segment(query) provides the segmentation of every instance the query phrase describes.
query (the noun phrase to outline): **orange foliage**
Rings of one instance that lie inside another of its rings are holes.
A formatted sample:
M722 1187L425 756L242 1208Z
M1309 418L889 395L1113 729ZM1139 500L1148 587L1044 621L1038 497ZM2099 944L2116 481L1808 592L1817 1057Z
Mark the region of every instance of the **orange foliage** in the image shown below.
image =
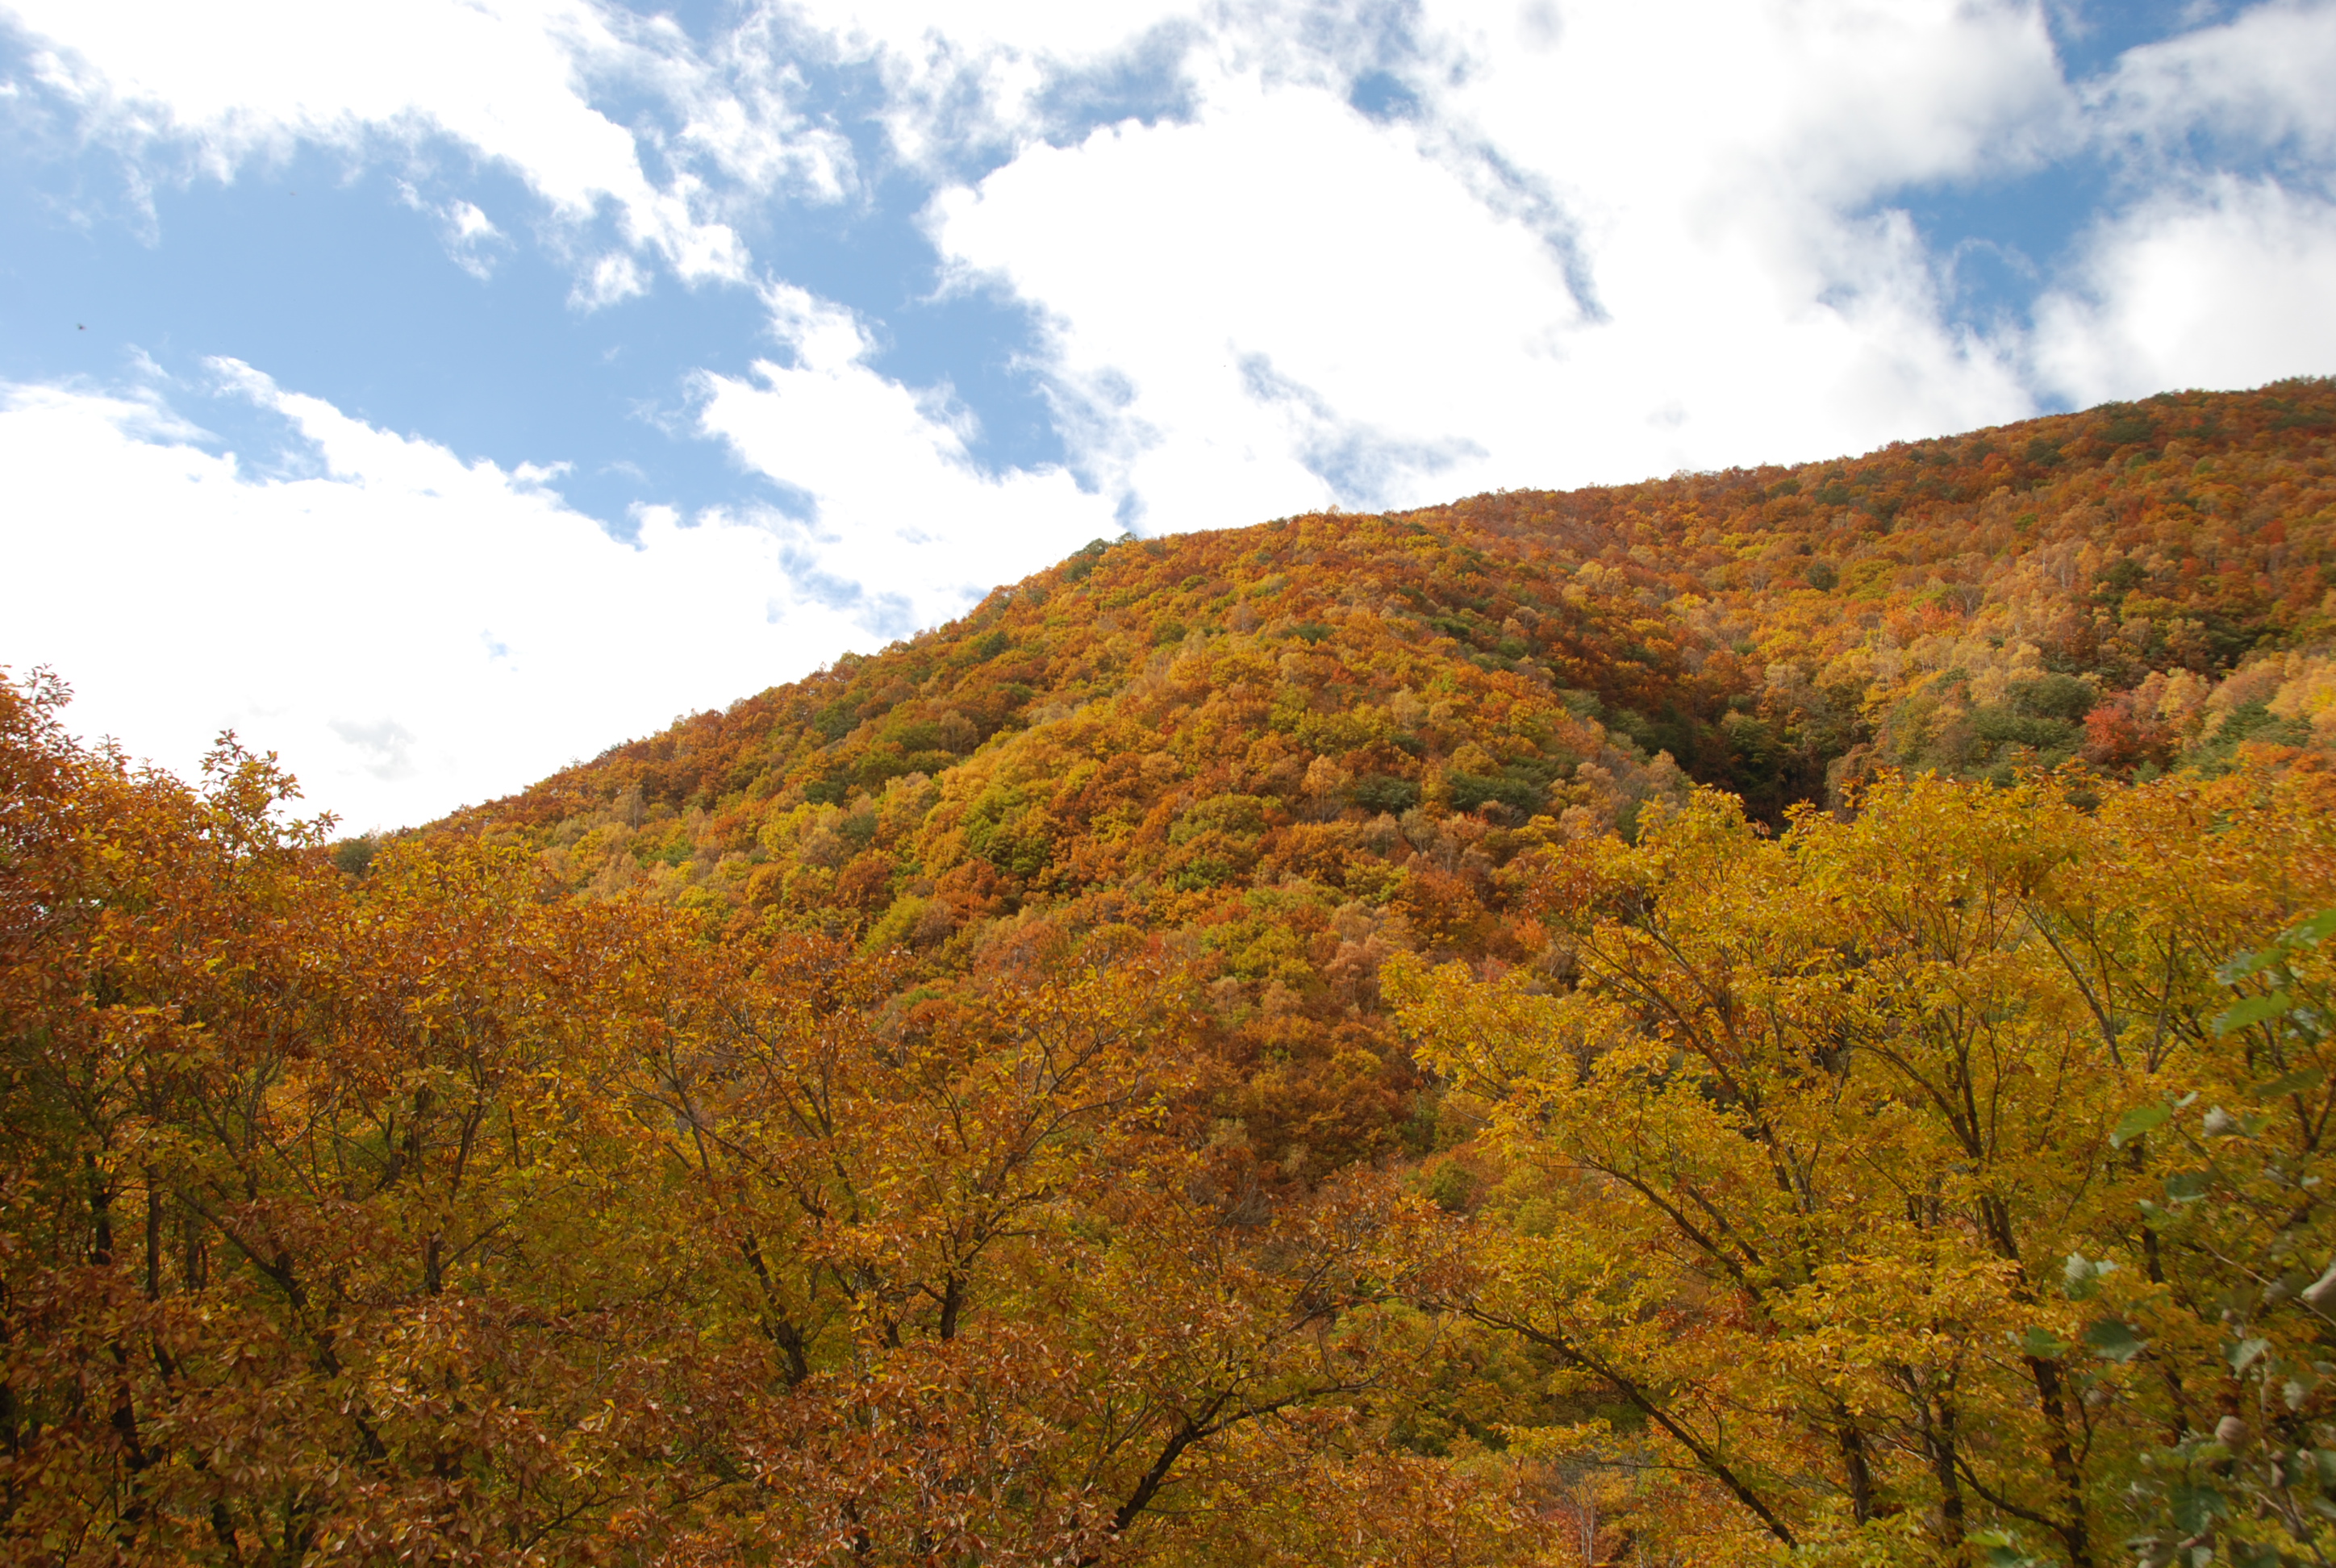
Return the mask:
M815 934L715 943L700 918L644 903L551 901L530 856L457 839L393 845L358 881L332 868L313 825L280 822L287 784L267 762L225 749L200 790L76 748L55 724L58 687L1 686L0 993L0 1534L12 1562L1104 1563L1237 1529L1270 1478L1371 1466L1384 1444L1363 1398L1399 1404L1431 1342L1399 1303L1443 1257L1433 1209L1365 1169L1263 1204L1250 1162L1192 1125L1185 980L1156 946L1126 930L1030 950L953 1000L892 1007L898 976ZM1435 1488L1442 1506L1466 1507L1475 1489L1456 1478Z
M534 850L558 883L594 899L626 894L709 911L740 932L806 928L915 958L908 982L946 988L1038 925L1075 932L1116 922L1166 935L1206 973L1211 1049L1230 1076L1222 1109L1278 1164L1299 1125L1342 1123L1341 1151L1393 1147L1393 1122L1369 1135L1351 1123L1354 1099L1404 1109L1421 1085L1376 1005L1377 964L1393 951L1516 962L1542 943L1515 898L1519 853L1631 825L1648 801L1677 800L1690 779L1733 791L1772 826L1796 800L1830 802L1883 765L1992 778L2077 757L2112 774L2226 763L2241 743L2336 747L2336 661L2314 651L2336 627L2336 383L2301 381L2243 394L2182 394L1828 462L1569 492L1508 492L1390 517L1326 514L1164 540L1101 544L989 599L961 621L676 726L449 824Z

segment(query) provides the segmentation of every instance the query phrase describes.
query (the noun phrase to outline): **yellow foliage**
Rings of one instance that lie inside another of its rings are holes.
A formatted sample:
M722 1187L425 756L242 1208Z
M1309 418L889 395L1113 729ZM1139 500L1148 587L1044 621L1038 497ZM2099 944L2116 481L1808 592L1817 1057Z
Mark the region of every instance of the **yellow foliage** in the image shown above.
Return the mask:
M2314 1512L2316 1450L2336 1448L2336 1409L2315 1370L2336 1288L2312 1286L2336 1253L2322 1130L2336 1102L2326 1001L2336 895L2336 782L2247 767L2224 778L2114 789L2091 810L2076 780L2035 776L2009 790L1885 776L1848 822L1805 809L1772 838L1724 796L1701 792L1629 847L1609 838L1552 852L1543 884L1571 988L1521 969L1487 981L1457 966L1389 965L1384 983L1430 1062L1493 1101L1492 1139L1506 1157L1539 1172L1551 1196L1532 1230L1488 1227L1478 1281L1456 1305L1540 1348L1575 1385L1624 1402L1642 1459L1688 1468L1734 1505L1729 1539L1697 1560L1791 1548L1824 1562L1957 1563L1980 1547L2068 1563L2110 1562L2125 1539L2232 1541L2232 1550L2328 1551L2336 1532ZM2217 970L2293 930L2273 960ZM1677 1531L1658 1510L1630 1524L1659 1540ZM2263 1456L2232 1476L2228 1449Z

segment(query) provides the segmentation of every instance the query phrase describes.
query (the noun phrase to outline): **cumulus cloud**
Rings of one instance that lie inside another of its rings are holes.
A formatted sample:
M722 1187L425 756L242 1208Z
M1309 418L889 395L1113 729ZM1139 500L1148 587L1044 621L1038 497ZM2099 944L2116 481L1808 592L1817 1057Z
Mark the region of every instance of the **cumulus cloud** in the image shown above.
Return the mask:
M2222 177L2197 192L2171 191L2107 223L2092 237L2077 277L2039 304L2035 349L2039 375L2080 404L2140 396L2170 387L2242 387L2288 375L2328 374L2336 365L2336 310L2331 310L2331 278L2336 278L2336 203L2288 190L2272 180Z
M1047 313L1056 391L1083 461L1127 487L1157 528L1199 527L1323 503L1397 505L1483 486L1627 479L1671 468L1817 456L2167 385L2239 385L2331 364L2321 240L2336 51L2336 5L2272 4L2130 53L2097 82L2068 80L2040 6L2020 0L1494 6L1430 0L1389 25L1377 13L1226 6L1184 34L1185 112L1148 124L1124 120L1066 144L1047 138L1035 95L998 88L996 112L1027 127L1002 166L935 200L930 229L963 277L998 281ZM1933 251L1898 204L1908 191L2016 180L2059 161L2108 158L2115 196L2026 320L1964 324L1949 307L1956 256ZM2201 131L2240 160L2285 161L2243 177L2202 160ZM946 20L899 18L888 47L951 35ZM968 57L1027 62L991 35Z
M2100 135L2134 143L2157 160L2187 158L2191 137L2201 134L2255 150L2287 152L2322 162L2317 175L2325 181L2324 161L2336 152L2336 96L2328 84L2336 79L2336 5L2277 3L2256 6L2231 21L2128 51L2111 73L2087 92Z
M2090 223L2064 275L2044 290L2034 307L2033 368L2039 387L2079 404L2183 386L2231 387L2336 369L2336 309L2327 279L2336 276L2336 102L2325 85L2336 73L2336 5L2273 0L2224 22L2132 50L2084 92L2089 134L2121 161L2122 200Z
M938 203L933 232L956 264L1041 304L1057 325L1053 346L1066 396L1088 410L1096 437L1085 454L1106 480L1143 497L1145 527L1173 531L1374 498L1340 489L1309 467L1305 448L1321 424L1369 426L1412 445L1479 433L1468 425L1462 379L1493 355L1515 362L1525 342L1577 316L1558 265L1520 225L1494 223L1451 175L1411 155L1403 133L1375 126L1322 93L1271 93L1252 77L1215 83L1211 101L1192 122L1107 128L1072 148L1035 147L979 184ZM1293 427L1289 386L1306 387L1305 418ZM1360 221L1374 205L1404 217L1387 228ZM1274 367L1270 384L1254 374L1258 362Z
M1272 81L1235 57L1202 74L1197 112L1188 121L1105 128L1070 148L1037 144L973 187L943 195L930 217L937 243L968 276L997 279L1048 312L1065 398L1080 402L1099 436L1085 455L1143 498L1150 528L1206 527L1325 504L1403 504L1484 487L1631 478L1676 467L1849 451L1901 434L2018 416L2031 408L2011 354L1942 325L1930 258L1903 220L1834 215L1813 226L1771 190L1656 147L1632 147L1630 124L1567 150L1546 133L1525 149L1552 159L1545 178L1580 216L1588 270L1529 213L1486 200L1479 184L1408 121L1376 122L1320 85ZM1323 463L1323 422L1378 433L1381 461L1360 465ZM1472 103L1494 109L1509 91L1563 102L1570 84L1546 80L1514 89L1486 87ZM1301 421L1247 368L1260 363L1307 394Z
M1161 80L1177 75L1184 51L1216 31L1253 44L1274 34L1264 6L1151 0L1101 5L1076 0L913 0L873 5L859 0L802 0L802 4L764 8L739 34L764 53L817 46L835 58L866 63L878 72L886 89L880 116L894 156L935 176L1003 155L1061 130L1066 119L1133 101L1157 107Z
M526 784L569 758L805 672L846 647L875 645L864 605L822 594L821 546L748 516L711 516L692 526L664 508L643 515L637 546L618 542L546 489L548 471L462 463L439 445L379 430L231 360L214 366L227 391L289 423L313 472L282 479L208 441L159 394L119 395L74 387L13 385L0 400L0 468L10 479L1 536L17 584L0 653L17 671L49 663L78 687L75 723L184 771L223 727L283 755L317 803L357 824L415 821ZM960 604L930 586L927 560L898 543L848 561L923 608ZM914 492L924 527L947 537L961 513L941 482ZM953 588L981 561L982 552L961 541L940 574ZM1010 545L988 554L992 581L1029 568ZM968 476L959 486L977 513L993 493ZM931 449L910 413L896 437ZM858 453L879 464L900 455L860 439Z
M1624 5L1568 5L1553 27L1542 8L1494 9L1436 0L1426 7L1427 24L1462 50L1466 67L1448 87L1423 78L1420 89L1477 123L1506 154L1543 171L1601 211L1685 202L1708 220L1725 221L1759 203L1785 201L1792 217L1816 204L1849 209L1903 184L2030 167L2067 141L2069 98L2038 6L2004 0L1914 0L1893 5L1843 0L1764 6L1701 0L1657 7Z
M793 530L797 569L840 609L859 608L891 633L903 632L956 613L991 587L1059 558L1097 535L1114 532L1112 497L1083 490L1068 471L1050 466L992 477L978 471L966 448L971 417L941 389L921 394L871 369L867 331L849 311L782 284L768 290L774 330L792 361L757 360L748 376L704 375L698 417L702 433L725 442L743 463L810 499L814 515Z
M492 5L450 0L393 0L326 6L280 0L211 8L129 0L9 0L8 15L30 41L34 78L80 113L77 134L130 155L139 180L155 179L158 161L182 149L211 177L229 180L250 161L280 158L300 142L337 147L355 156L442 136L517 172L549 206L555 226L580 229L606 204L627 243L652 253L684 280L745 278L748 254L704 180L686 167L669 168L661 182L646 173L636 133L593 105L593 83L638 79L653 88L704 75L676 28L579 0L511 0ZM810 191L834 191L845 143L766 102L763 112L785 118L787 157L768 159L773 183L790 178ZM579 292L585 304L617 297L598 286Z
M473 202L461 199L433 204L409 180L398 182L399 198L410 208L432 217L446 254L459 268L482 282L491 278L498 260L510 245L509 237Z

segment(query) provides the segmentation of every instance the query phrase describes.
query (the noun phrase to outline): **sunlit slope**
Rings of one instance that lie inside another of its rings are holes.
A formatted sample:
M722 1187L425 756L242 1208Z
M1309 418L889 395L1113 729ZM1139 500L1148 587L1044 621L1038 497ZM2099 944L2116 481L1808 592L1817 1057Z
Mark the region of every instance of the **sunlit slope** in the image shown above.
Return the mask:
M1261 1086L1258 1113L1324 1154L1379 1135L1409 1092L1377 1022L1377 962L1396 949L1510 959L1539 950L1540 929L1511 917L1510 861L1530 843L1621 826L1690 778L1726 785L1773 820L1796 800L1831 801L1884 765L1982 776L2078 759L2109 774L2217 765L2244 742L2319 748L2336 741L2336 672L2325 651L2336 613L2336 383L2316 379L2235 394L2180 394L1826 462L1565 492L1507 492L1400 515L1316 515L1168 539L1102 544L992 596L963 619L627 745L457 821L538 850L561 886L704 908L734 930L803 925L919 954L937 982L1045 926L1173 929L1217 971L1220 1016Z
M1734 471L1573 492L1508 492L1392 517L1328 514L1089 550L992 597L965 619L631 744L461 820L541 835L579 883L665 869L725 901L745 901L753 864L838 872L832 887L763 876L754 895L882 914L875 850L986 907L1140 887L1147 900L1239 880L1317 840L1371 853L1370 819L1420 805L1436 820L1475 814L1493 831L1579 808L1603 822L1671 780L1656 754L1773 812L1883 765L1979 773L2078 756L2107 770L2172 765L2246 738L2309 745L2329 696L2316 649L2336 627L2336 483L2330 475L2336 384L2322 379L2236 394L2175 394L1791 469ZM1196 805L1230 794L1255 803L1217 812L1254 824L1170 833ZM1190 844L1223 833L1258 840L1229 858Z

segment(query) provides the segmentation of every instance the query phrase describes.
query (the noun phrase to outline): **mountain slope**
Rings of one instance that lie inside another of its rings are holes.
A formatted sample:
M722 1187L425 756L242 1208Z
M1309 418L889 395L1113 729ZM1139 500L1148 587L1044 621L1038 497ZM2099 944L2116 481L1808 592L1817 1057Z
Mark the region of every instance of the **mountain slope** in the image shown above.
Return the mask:
M1797 800L1833 803L1881 766L1994 777L2078 758L2109 774L2220 765L2244 741L2322 749L2336 740L2336 668L2321 649L2336 626L2336 383L2319 379L2234 394L2177 394L1792 469L1741 470L1572 492L1506 492L1394 516L1316 515L1180 538L1095 544L944 627L627 745L447 824L536 849L560 884L585 897L637 896L704 909L737 931L809 926L917 955L929 989L1040 931L1119 922L1171 932L1215 975L1214 1011L1244 1088L1227 1105L1277 1157L1341 1161L1393 1135L1416 1082L1378 1023L1375 972L1393 950L1515 961L1539 950L1540 928L1514 915L1510 862L1531 844L1630 827L1647 801L1679 796L1689 779L1726 786L1772 823Z

